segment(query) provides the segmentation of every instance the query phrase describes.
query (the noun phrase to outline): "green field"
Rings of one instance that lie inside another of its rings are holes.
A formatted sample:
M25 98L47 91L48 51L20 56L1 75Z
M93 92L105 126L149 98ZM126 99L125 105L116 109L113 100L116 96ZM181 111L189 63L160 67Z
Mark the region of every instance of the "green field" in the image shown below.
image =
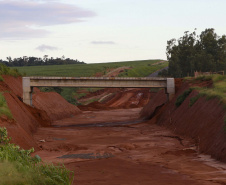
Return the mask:
M119 68L119 67L128 66L132 68L127 70L119 74L120 77L145 77L152 73L153 73L169 65L167 61L159 62L163 60L144 60L142 61L138 61L118 62L106 63L84 64L61 65L38 66L13 67L11 68L18 70L22 74L26 74L26 76L47 76L70 77L86 77L95 76L96 73L106 74L108 69ZM42 92L54 91L58 93L63 97L69 102L75 105L78 105L78 101L81 97L80 93L77 93L78 88L66 88L68 87L63 88L43 87L45 88L40 88ZM92 91L96 89L90 89ZM85 96L84 92L82 96Z
M168 62L161 63L156 65L151 65L162 60L143 60L141 61L136 61L118 62L106 63L84 64L60 65L40 66L34 66L16 67L12 67L13 69L17 68L20 73L25 74L27 75L25 76L53 76L66 77L64 76L73 77L86 77L93 76L98 72L102 72L102 73L106 72L107 69L112 68L116 68L124 66L129 66L133 68L129 70L120 75L123 76L136 77L140 76L141 77L147 76L152 73L167 66L168 66Z

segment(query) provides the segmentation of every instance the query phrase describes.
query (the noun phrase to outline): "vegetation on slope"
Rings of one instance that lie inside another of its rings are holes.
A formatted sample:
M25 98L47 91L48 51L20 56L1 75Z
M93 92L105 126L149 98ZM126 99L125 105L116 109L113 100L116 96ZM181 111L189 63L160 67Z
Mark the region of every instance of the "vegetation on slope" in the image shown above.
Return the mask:
M212 80L213 82L213 87L211 88L195 87L193 88L199 91L199 96L204 96L208 99L216 98L220 100L220 103L222 103L226 109L226 95L225 97L226 91L226 76L220 75L212 75L210 76L202 76L195 79L196 81L199 80L205 81L206 80Z
M200 76L196 78L185 78L185 80L189 80L190 82L195 83L205 81L211 81L213 82L213 86L211 87L202 87L194 86L185 91L184 92L184 93L179 96L178 97L175 104L177 107L181 105L182 103L186 98L192 91L192 90L196 90L200 93L196 96L191 98L190 101L190 106L191 106L197 101L199 97L206 97L207 100L211 99L216 98L220 101L220 103L224 105L224 108L226 108L226 95L225 97L226 91L226 76L222 75L210 75L206 76Z
M10 110L9 109L6 101L4 97L3 92L0 92L0 117L3 116L5 116L9 118L10 119L14 118L13 117ZM11 69L3 64L0 63L0 77L0 81L3 81L4 80L2 76L1 75L10 75L16 77L22 75L15 69Z
M5 116L9 118L10 119L14 118L13 117L11 112L9 108L8 107L7 103L3 95L3 93L0 93L0 117L4 115Z
M31 157L30 155L35 149L28 150L24 150L13 144L9 143L10 139L8 137L6 128L0 128L0 177L1 185L35 185L39 184L46 185L68 185L72 184L72 179L69 177L73 177L73 172L69 171L63 166L55 166L51 164L46 164L42 163L39 156Z
M40 157L36 156L37 157L31 157L30 155L35 149L28 150L24 150L13 144L9 143L11 141L8 137L6 128L0 128L0 185L35 185L39 184L48 185L67 185L72 184L72 179L69 178L73 176L73 173L69 171L63 166L55 166L52 164L46 164L42 163ZM13 119L12 114L8 106L3 94L5 92L0 92L0 117L5 116L9 119ZM5 75L19 76L20 75L18 71L14 69L11 69L4 65L0 63L0 75L4 74Z
M199 94L191 98L190 97L190 101L189 106L191 107L200 97L204 97L208 100L215 98L217 98L222 106L226 111L226 76L222 75L211 75L207 76L200 76L196 78L187 78L184 80L188 80L194 83L205 81L211 81L213 82L213 86L211 87L199 87L195 86L190 88L184 92L184 93L179 96L178 97L175 103L176 106L179 107L187 97L192 91L192 90L196 90L200 93ZM224 119L225 125L225 130L226 128L226 113L225 116L225 121Z
M12 69L1 63L0 64L0 75L9 75L12 76L16 77L21 76L21 73L16 69ZM2 76L0 77L0 81L4 81L3 80Z

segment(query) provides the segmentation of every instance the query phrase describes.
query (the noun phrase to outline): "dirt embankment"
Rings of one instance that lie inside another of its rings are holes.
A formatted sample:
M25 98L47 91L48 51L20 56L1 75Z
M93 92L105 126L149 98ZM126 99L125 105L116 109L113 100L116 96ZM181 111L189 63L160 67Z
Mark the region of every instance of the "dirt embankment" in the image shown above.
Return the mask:
M33 108L26 105L21 101L22 99L22 87L21 78L16 78L12 77L4 76L4 82L0 82L0 91L3 92L9 108L10 109L14 119L10 121L7 117L2 117L0 122L1 124L0 126L3 127L3 126L7 128L9 136L12 138L12 142L19 145L21 147L25 149L29 149L33 146L37 151L38 147L38 146L33 138L33 134L36 130L39 125L43 125L47 124L48 120L47 116L44 112L37 110L33 109Z
M34 108L23 103L22 100L22 81L21 77L16 78L11 76L3 76L4 80L3 82L0 82L0 91L3 92L9 108L13 116L13 120L9 120L9 119L3 116L0 121L0 127L6 127L8 131L9 136L12 138L12 142L16 144L25 149L29 149L33 146L37 151L39 148L36 142L33 138L33 134L36 132L38 127L43 126L49 126L52 120L65 118L71 116L72 114L76 114L81 111L77 107L70 104L63 99L60 95L53 93L43 93L37 92L34 97L34 104L37 105L37 108ZM67 106L70 109L65 110Z
M223 108L218 99L207 100L203 97L199 98L191 107L189 105L190 99L198 94L198 91L193 91L178 108L175 106L175 102L178 96L182 94L182 93L191 86L187 83L183 83L177 91L175 96L172 101L171 101L161 108L156 112L154 117L150 121L150 123L155 123L159 125L163 125L173 130L177 134L189 137L195 139L200 153L205 153L210 155L214 158L221 161L226 162L226 132L224 128L224 118L225 112ZM156 105L155 100L151 100L149 104L144 108L142 112L142 116L150 116L155 109ZM206 86L210 87L212 83L208 82L209 83L204 83L196 84L194 85ZM160 91L155 98L161 100L162 96Z
M150 99L155 96L156 93L151 93L149 88L122 88L124 89L116 88L106 88L93 93L90 93L87 97L89 98L102 97L99 101L91 103L85 106L77 106L82 110L93 110L91 111L98 110L103 110L120 109L137 108L142 107L147 104Z
M77 114L81 113L81 111L75 106L69 103L64 99L58 93L54 92L40 92L36 91L33 96L33 105L37 108L41 110L45 111L51 120L52 121L59 120L68 117L72 117Z

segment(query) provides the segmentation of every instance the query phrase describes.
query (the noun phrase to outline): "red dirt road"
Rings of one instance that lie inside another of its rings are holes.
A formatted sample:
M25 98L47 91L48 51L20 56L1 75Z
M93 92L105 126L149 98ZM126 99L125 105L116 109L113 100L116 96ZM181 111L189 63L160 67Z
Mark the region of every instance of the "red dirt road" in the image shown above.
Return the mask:
M44 161L58 163L64 163L67 167L75 172L74 180L74 184L79 185L100 185L104 184L109 185L151 185L166 185L170 184L177 185L186 185L190 184L199 185L226 184L226 165L209 159L208 156L198 155L198 149L194 141L184 138L178 136L163 127L145 122L137 124L117 126L99 127L79 127L73 126L69 127L47 128L39 128L34 137L42 149L34 154L40 156ZM102 111L89 111L75 117L69 118L60 121L56 121L52 124L59 126L68 125L82 125L99 123L121 121L138 119L140 108L134 109L125 109ZM63 156L66 158L58 158Z

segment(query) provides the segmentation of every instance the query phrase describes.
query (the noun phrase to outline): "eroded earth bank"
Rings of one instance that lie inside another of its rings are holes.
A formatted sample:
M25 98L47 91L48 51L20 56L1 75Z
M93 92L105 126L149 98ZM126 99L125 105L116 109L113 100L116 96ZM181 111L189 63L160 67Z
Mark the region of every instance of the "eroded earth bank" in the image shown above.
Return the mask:
M26 105L21 102L22 91L20 78L4 77L5 82L1 82L0 87L4 94L15 120L8 120L2 117L1 126L6 126L14 142L24 148L35 147L36 152L32 155L39 155L43 161L57 163L64 163L66 167L75 171L74 184L79 185L91 184L96 185L106 184L111 185L139 185L198 184L226 184L226 141L226 134L223 128L224 124L224 111L217 100L208 101L201 97L191 108L189 104L189 98L196 95L194 90L178 109L175 105L176 97L190 86L177 79L177 94L171 102L166 103L166 96L163 91L149 93L148 89L132 89L122 90L116 89L116 95L102 103L93 103L85 107L81 107L82 111L78 108L69 104L56 93L41 93L37 89L33 97L34 108ZM208 83L200 85L212 85Z

